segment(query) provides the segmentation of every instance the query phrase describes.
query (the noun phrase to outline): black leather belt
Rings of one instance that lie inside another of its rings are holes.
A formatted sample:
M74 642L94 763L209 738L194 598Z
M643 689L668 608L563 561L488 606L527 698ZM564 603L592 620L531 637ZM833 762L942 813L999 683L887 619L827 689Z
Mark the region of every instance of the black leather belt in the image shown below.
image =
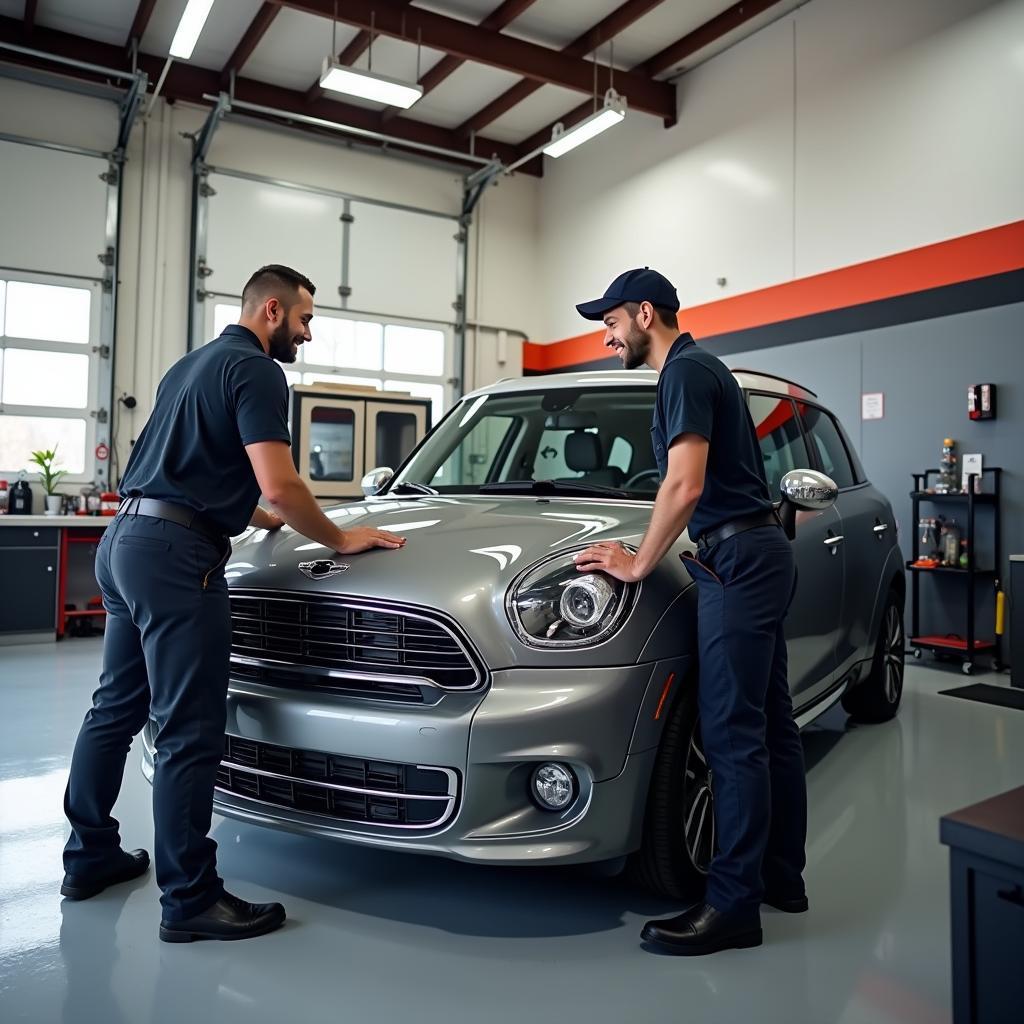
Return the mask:
M202 534L219 545L223 544L226 539L225 534L193 509L164 501L142 497L133 497L123 500L119 507L117 515L142 515L167 520Z
M781 527L781 523L775 511L769 511L735 519L701 535L696 542L699 550L703 550L735 535L749 530L765 526L777 526Z

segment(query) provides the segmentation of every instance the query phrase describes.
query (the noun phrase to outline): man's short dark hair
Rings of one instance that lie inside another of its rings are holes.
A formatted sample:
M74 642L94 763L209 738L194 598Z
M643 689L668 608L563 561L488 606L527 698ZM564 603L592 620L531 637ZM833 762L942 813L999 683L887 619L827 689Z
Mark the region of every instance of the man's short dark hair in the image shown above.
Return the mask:
M243 307L259 304L272 297L277 297L289 309L297 301L299 288L305 288L311 295L315 295L316 287L307 277L296 271L283 265L271 264L262 267L254 273L244 287L242 293L242 303Z
M678 329L677 312L666 308L655 307L655 312L663 326L674 329ZM627 302L622 305L630 318L635 318L640 311L641 305L639 302Z

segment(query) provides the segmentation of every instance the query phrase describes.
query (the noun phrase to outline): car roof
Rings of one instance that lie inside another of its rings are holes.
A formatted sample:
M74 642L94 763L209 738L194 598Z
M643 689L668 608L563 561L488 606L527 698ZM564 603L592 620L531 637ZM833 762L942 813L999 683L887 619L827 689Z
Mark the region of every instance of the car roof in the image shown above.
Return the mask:
M482 395L595 387L656 387L658 376L656 370L601 370L568 372L520 377L505 378L495 383L475 390L465 397L472 398ZM746 369L732 369L732 373L741 388L786 396L812 399L817 397L814 392L792 381L761 371Z

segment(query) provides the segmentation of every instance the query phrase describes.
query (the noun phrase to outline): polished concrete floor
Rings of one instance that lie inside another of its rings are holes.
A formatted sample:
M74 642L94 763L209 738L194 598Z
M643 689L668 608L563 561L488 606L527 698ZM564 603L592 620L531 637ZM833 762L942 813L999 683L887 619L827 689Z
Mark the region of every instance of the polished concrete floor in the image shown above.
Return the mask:
M939 815L1020 784L1024 771L1024 713L937 695L965 681L958 673L911 665L901 715L884 726L854 728L834 709L804 733L810 800L808 885L813 912L800 917L764 913L765 946L690 960L652 955L638 946L638 930L646 917L676 912L677 908L579 870L481 868L438 860L358 850L215 819L221 870L232 890L250 899L281 899L290 916L283 931L250 942L167 945L157 941L158 894L151 875L82 903L61 902L58 892L66 827L60 806L72 745L97 675L101 641L80 639L39 647L0 648L0 1021L52 1022L295 1022L337 1020L480 1022L672 1021L938 1024L950 1021L949 928L946 849L938 843ZM151 847L150 792L133 751L117 809L126 845Z

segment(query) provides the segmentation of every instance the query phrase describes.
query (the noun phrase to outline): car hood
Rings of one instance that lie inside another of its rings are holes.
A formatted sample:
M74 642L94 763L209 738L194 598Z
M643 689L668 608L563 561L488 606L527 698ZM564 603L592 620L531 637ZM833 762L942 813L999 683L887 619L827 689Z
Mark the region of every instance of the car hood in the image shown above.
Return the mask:
M572 551L602 540L638 540L650 521L651 503L639 502L509 496L437 497L409 498L383 497L327 509L325 513L342 529L359 526L387 530L405 537L408 543L399 551L379 549L354 555L339 555L286 527L274 532L250 529L237 540L226 573L232 586L312 591L385 598L455 610L465 596L501 588L532 563L563 550ZM310 580L298 570L299 563L325 558L350 567L344 572L328 579Z

